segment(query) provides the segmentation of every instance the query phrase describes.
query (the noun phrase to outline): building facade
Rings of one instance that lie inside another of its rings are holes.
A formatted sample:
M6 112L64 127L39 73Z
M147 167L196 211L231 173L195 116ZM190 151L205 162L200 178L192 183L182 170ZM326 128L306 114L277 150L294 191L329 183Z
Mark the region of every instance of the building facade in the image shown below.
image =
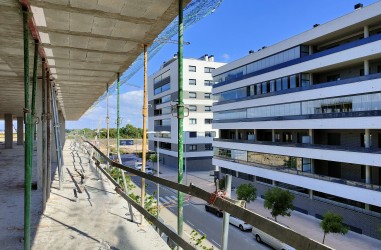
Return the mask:
M216 130L212 128L212 123L213 115L211 109L214 101L211 92L213 83L211 73L214 69L224 65L224 63L214 62L214 56L205 55L198 59L183 59L183 98L186 109L183 128L184 132L184 159L186 170L209 170L214 169L212 162L213 151L212 146L213 139L216 135ZM178 132L178 124L176 114L176 101L178 98L178 59L174 57L163 64L159 70L148 78L148 96L149 110L148 129L152 132L162 132L164 133L149 134L149 149L153 151L157 151L157 144L159 144L160 150L160 162L170 167L177 168Z
M327 210L341 214L351 230L374 237L378 237L377 229L381 223L381 40L381 1L363 8L357 8L353 12L321 25L315 25L310 30L268 47L264 47L256 53L252 51L245 57L214 70L213 77L216 83L213 87L213 95L216 101L213 107L213 128L218 130L219 137L213 140L214 151L213 164L220 168L221 173L233 175L233 187L243 182L251 182L256 186L258 195L263 195L266 190L275 186L287 189L295 194L295 210L320 218Z

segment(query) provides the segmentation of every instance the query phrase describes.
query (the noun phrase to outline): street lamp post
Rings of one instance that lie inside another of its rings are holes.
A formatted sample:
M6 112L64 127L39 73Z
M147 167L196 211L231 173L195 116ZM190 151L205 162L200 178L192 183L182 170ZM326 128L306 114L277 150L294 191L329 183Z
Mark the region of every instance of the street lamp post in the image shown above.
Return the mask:
M156 137L156 141L157 155L157 172L156 176L159 177L160 163L160 149L158 137ZM161 184L157 183L157 218L159 218L159 191L160 185ZM170 134L170 132L168 131L148 131L147 134Z

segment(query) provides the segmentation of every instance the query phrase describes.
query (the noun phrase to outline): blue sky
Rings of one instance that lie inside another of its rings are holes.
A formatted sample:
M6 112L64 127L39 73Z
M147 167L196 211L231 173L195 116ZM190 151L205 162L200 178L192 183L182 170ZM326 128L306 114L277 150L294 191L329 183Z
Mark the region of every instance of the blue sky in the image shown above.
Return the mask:
M257 50L263 46L269 46L297 34L312 28L314 24L322 24L353 11L353 6L361 1L357 0L289 0L285 1L275 0L258 1L250 0L224 0L220 6L215 12L196 23L184 32L184 40L192 44L184 46L184 57L199 57L204 54L214 55L216 61L229 62L236 60L248 54L249 50ZM142 127L142 89L129 86L122 86L121 109L122 127L129 123L138 127ZM68 121L66 128L82 128L86 127L97 128L100 117L103 117L101 127L105 127L105 102L102 102L93 110L77 121ZM177 53L177 44L166 44L148 64L149 75L158 70L161 64ZM110 126L115 128L116 100L115 96L110 99ZM141 86L143 85L143 71L141 70L128 82ZM377 0L361 0L365 7Z

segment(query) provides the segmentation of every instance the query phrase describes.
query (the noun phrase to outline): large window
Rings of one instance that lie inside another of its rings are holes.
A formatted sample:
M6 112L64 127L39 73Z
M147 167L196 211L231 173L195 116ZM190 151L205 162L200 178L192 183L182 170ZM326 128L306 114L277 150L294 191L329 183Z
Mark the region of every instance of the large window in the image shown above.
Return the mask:
M197 119L195 118L189 118L189 123L190 125L194 125L197 124Z
M189 92L189 98L197 98L197 93L195 92Z
M265 58L256 61L240 67L221 74L215 77L216 82L223 82L228 80L237 78L250 73L254 72L285 62L298 58L300 58L301 52L300 46L299 46L286 50Z
M196 66L193 66L189 65L189 72L196 72Z
M204 93L204 98L207 99L211 99L211 93Z
M213 150L213 148L212 144L205 144L205 150L208 151Z
M189 137L192 138L196 138L197 136L197 132L196 131L193 131L189 132Z
M188 145L188 150L191 151L197 151L197 145Z
M211 108L213 107L210 106L205 106L204 108L204 112L205 111L209 112L213 110Z
M154 84L157 84L161 82L170 82L170 70L169 70L165 72L159 76L155 78L154 79Z
M170 89L170 83L168 83L160 87L154 89L154 94L156 95L165 91L166 91Z
M362 111L381 110L381 92L377 93L367 94L323 99L301 102L289 103L243 109L224 111L214 113L214 120L220 120L239 119L252 118L284 116L306 115L315 114L337 113L357 111Z

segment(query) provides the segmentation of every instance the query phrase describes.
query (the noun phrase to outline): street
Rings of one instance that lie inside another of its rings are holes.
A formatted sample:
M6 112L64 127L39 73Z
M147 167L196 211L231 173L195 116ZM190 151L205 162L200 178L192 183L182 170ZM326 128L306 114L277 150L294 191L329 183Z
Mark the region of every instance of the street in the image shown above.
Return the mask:
M211 213L205 211L204 203L196 204L190 201L188 197L184 194L184 223L186 223L201 234L206 236L208 241L212 243L216 248L221 248L222 222L224 220ZM259 249L270 249L270 248L262 244L256 242L250 231L242 232L236 227L230 224L229 231L228 249L238 249L242 250ZM163 206L172 212L172 218L168 218L161 216L164 221L176 219L177 211L177 194L174 190L160 186L160 205ZM147 186L146 190L148 194L152 195L157 189L157 185L146 179ZM132 176L131 180L138 186L142 185L140 177Z

